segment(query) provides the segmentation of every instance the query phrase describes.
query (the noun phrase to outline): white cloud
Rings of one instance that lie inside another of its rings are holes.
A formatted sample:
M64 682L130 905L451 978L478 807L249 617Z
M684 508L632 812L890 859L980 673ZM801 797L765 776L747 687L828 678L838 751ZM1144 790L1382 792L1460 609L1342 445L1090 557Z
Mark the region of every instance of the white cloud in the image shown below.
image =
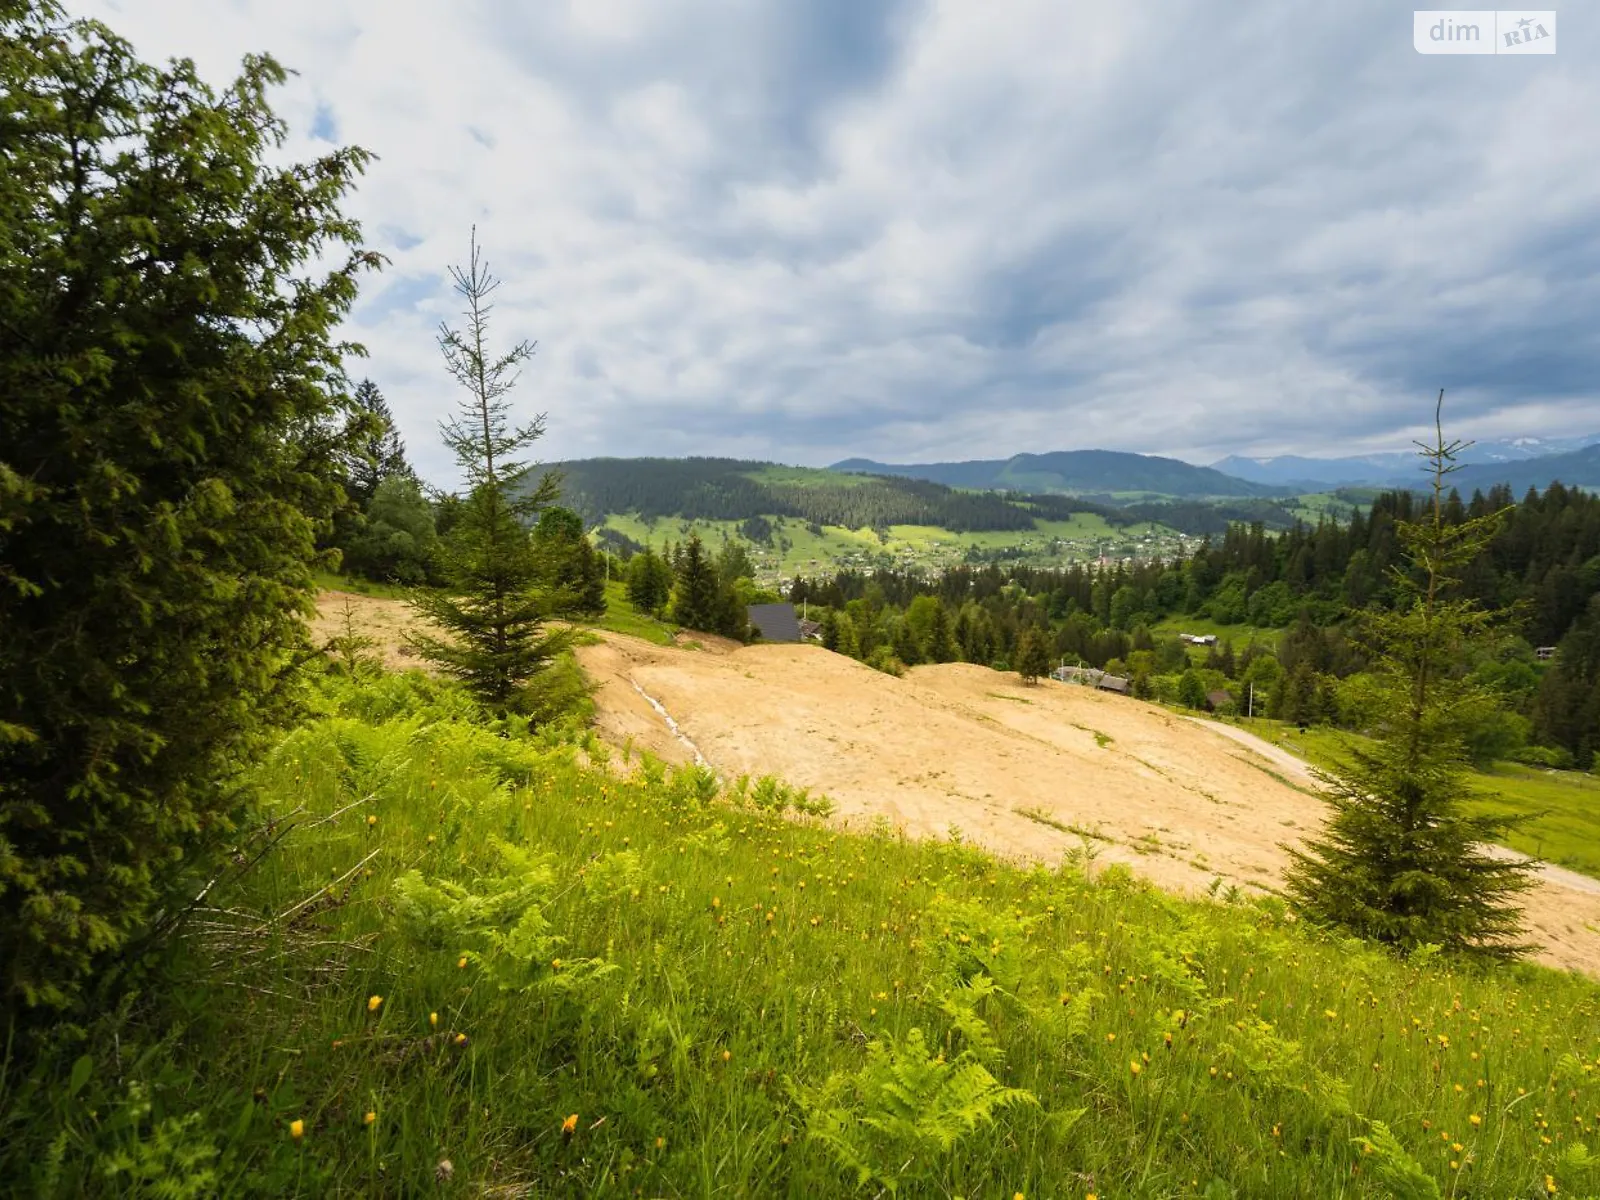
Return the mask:
M300 72L276 99L298 159L327 149L310 135L320 110L340 138L380 155L349 205L393 266L367 287L349 332L372 349L368 372L391 399L419 468L442 483L453 473L434 426L453 400L434 340L438 322L457 316L445 269L464 260L471 224L500 277L495 334L539 341L516 397L528 413L549 412L543 455L722 453L816 463L841 457L956 458L1097 445L1209 458L1230 452L1337 452L1402 444L1441 385L1464 432L1585 433L1596 421L1600 147L1582 113L1600 110L1594 38L1574 25L1554 58L1418 57L1388 4L1134 3L1087 8L1043 0L950 0L878 6L851 0L551 0L533 5L163 0L75 0L74 13L101 17L151 59L186 54L220 87L245 53L266 50Z

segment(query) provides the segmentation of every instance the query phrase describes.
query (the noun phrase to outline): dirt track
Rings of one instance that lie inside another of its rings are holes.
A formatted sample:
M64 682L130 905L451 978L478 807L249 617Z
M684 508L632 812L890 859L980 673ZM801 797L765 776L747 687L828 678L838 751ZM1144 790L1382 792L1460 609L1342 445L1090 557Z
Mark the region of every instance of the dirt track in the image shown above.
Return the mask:
M1118 861L1167 888L1193 892L1219 878L1247 889L1273 889L1288 859L1280 846L1318 827L1325 815L1304 762L1235 728L1188 718L1140 701L1049 682L1026 688L1013 676L965 663L916 668L899 680L811 645L749 646L700 637L703 649L663 647L630 637L605 633L605 643L578 649L579 660L597 685L598 729L611 744L649 750L673 762L694 761L696 752L723 777L772 775L832 798L843 821L860 828L881 815L915 836L948 837L951 829L1012 859L1054 862L1088 842L1099 865ZM1532 938L1543 944L1542 962L1600 974L1600 887L1585 877L1549 869L1526 905ZM402 607L357 596L384 623L371 636L404 624ZM334 617L344 597L332 594L327 616ZM392 665L415 665L391 654Z

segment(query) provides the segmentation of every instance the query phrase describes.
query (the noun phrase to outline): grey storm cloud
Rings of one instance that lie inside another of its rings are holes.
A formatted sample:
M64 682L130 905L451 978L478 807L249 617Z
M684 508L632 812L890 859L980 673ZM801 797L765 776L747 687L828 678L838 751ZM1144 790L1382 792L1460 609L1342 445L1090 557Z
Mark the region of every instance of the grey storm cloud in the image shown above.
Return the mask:
M1586 433L1600 424L1600 107L1600 39L1578 9L1563 15L1556 56L1418 56L1411 45L1411 11L1382 0L1133 1L1094 6L1035 0L862 3L857 0L637 0L360 4L355 0L75 1L152 57L189 56L220 86L247 52L266 50L299 72L278 97L298 159L324 152L330 135L379 154L350 207L393 265L368 285L346 331L372 353L352 371L371 376L390 398L420 471L441 483L454 477L436 430L454 400L434 342L440 322L457 319L446 267L464 260L473 224L499 277L493 331L539 342L515 396L527 413L549 414L542 456L724 454L815 464L849 456L944 459L1099 446L1210 460L1228 453L1349 453L1407 446L1445 386L1449 415L1465 436Z

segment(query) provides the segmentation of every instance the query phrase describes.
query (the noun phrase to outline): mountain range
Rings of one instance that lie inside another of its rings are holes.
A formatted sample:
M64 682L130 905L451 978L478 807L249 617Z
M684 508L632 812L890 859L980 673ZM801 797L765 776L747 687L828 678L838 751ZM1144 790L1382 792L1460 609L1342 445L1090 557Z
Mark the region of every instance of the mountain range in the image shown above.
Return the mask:
M1301 492L1340 486L1420 486L1423 464L1415 450L1329 458L1288 455L1269 457L1230 456L1209 465L1219 472L1256 483L1292 487ZM1529 464L1528 470L1518 472L1517 478L1535 479L1548 470L1553 472L1532 485L1542 487L1557 477L1565 483L1596 486L1592 471L1587 479L1575 479L1559 472L1583 466L1582 460L1561 461L1600 442L1600 433L1580 437L1550 438L1529 437L1472 443L1459 457L1467 469L1488 468L1488 472L1475 477L1488 478L1499 464L1512 465ZM1497 482L1513 482L1509 475L1489 480L1488 487ZM1460 478L1468 478L1464 469Z
M1415 451L1380 452L1366 455L1325 458L1290 455L1261 458L1233 455L1204 467L1165 457L1106 450L1079 450L1016 455L1008 459L897 464L856 457L833 464L828 470L926 480L954 488L1039 493L1067 493L1109 499L1141 493L1188 499L1215 498L1272 498L1353 486L1422 488L1426 482L1422 461ZM1556 479L1567 485L1600 490L1600 435L1582 437L1516 439L1473 443L1460 456L1461 469L1451 476L1451 483L1465 494L1504 483L1519 495L1530 487L1543 489Z
M856 457L834 464L828 469L839 472L906 477L936 482L949 487L1039 493L1065 492L1110 496L1141 492L1189 499L1207 497L1275 497L1291 495L1300 489L1277 484L1253 481L1171 458L1103 450L1077 450L1034 454L1018 454L1008 459L920 464L890 464Z

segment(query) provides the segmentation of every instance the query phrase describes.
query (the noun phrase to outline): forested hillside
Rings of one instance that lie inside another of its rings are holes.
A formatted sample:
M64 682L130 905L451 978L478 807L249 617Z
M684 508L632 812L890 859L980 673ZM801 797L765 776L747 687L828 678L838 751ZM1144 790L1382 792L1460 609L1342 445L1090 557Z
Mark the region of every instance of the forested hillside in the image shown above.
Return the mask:
M1080 450L1016 455L1009 459L920 464L887 464L865 459L851 459L835 464L830 470L928 480L957 487L1035 492L1087 493L1105 495L1145 492L1177 497L1264 497L1289 495L1291 489L1235 478L1213 469L1159 456L1102 450Z
M737 460L708 458L644 459L593 459L551 464L563 474L565 499L595 524L609 513L628 513L647 518L675 516L693 519L737 520L774 515L853 529L906 525L933 525L960 532L1031 530L1035 512L998 495L963 492L935 483L915 480L831 477L826 473ZM1058 496L1038 501L1051 513L1092 512L1129 524L1115 510Z
M1012 666L1029 629L1044 637L1052 661L1078 661L1130 675L1135 694L1177 700L1188 672L1199 673L1190 696L1254 686L1265 712L1276 716L1360 727L1367 718L1358 677L1366 664L1345 622L1357 608L1392 604L1399 557L1395 523L1420 516L1414 494L1389 491L1345 524L1330 520L1273 534L1260 525L1236 525L1185 560L1046 570L1025 566L956 568L935 579L909 572L839 572L832 579L796 581L791 598L820 609L828 645L888 669L920 662L961 660ZM1472 562L1455 594L1510 612L1496 653L1467 665L1500 695L1505 708L1484 712L1477 734L1482 755L1518 753L1531 739L1586 767L1600 748L1600 497L1558 486L1515 503L1503 487L1464 502L1452 492L1443 513L1451 525L1511 506L1488 550ZM1175 637L1160 634L1161 627L1184 621L1221 629L1221 639L1202 662L1193 662ZM1534 653L1540 647L1558 647L1548 663Z

